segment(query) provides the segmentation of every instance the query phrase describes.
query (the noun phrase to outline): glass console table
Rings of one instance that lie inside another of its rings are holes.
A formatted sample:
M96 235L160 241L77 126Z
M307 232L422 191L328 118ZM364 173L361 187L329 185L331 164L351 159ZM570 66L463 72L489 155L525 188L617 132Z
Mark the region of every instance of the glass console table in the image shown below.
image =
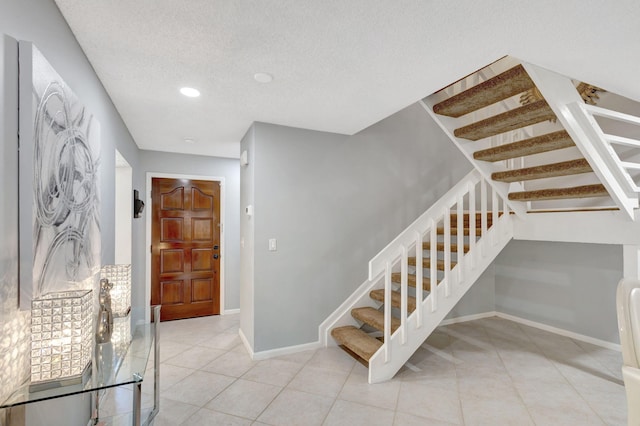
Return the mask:
M32 403L86 393L92 393L92 415L90 424L96 424L104 419L100 418L99 411L100 391L121 386L132 385L133 389L132 415L131 424L135 426L149 425L159 410L159 330L160 306L153 306L152 311L153 322L137 326L132 334L132 341L123 356L118 356L112 351L105 351L101 357L99 350L94 351L90 368L91 373L86 382L82 384L63 386L57 388L34 392L29 391L29 380L14 392L8 399L0 404L0 417L4 413L5 421L0 423L10 424L11 410L17 407ZM145 377L145 372L150 356L153 356L153 369L154 405L150 411L143 414L141 404L141 397L142 383Z

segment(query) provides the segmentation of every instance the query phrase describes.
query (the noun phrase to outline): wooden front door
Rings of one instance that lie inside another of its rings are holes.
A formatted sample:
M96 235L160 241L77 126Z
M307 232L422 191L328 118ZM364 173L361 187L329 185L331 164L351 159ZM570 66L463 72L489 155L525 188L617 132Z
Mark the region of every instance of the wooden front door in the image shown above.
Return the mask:
M213 181L178 179L152 178L152 242L151 305L162 305L161 321L211 315L220 313L219 269L220 263L220 183Z

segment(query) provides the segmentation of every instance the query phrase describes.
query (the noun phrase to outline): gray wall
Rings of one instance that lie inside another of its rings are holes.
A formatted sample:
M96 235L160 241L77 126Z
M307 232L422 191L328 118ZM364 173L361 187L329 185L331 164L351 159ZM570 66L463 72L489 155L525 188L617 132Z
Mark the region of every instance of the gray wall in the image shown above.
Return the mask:
M312 342L318 340L318 326L356 288L366 280L368 261L400 232L469 171L472 167L419 105L413 105L351 137L260 123L254 125L255 149L250 155L255 161L255 266L253 289L255 312L254 351L260 351ZM267 249L269 238L278 238L278 251L270 253Z
M234 159L188 155L152 151L140 150L139 172L144 178L144 184L140 186L141 194L147 194L151 189L146 187L146 176L147 172L225 177L225 198L224 202L225 226L224 252L225 282L225 309L235 309L240 307L239 271L240 267L239 232L240 180L239 161ZM144 306L144 287L147 281L142 279L131 296L138 306ZM145 265L147 250L133 252L134 264ZM134 220L134 225L146 230L146 218Z
M96 116L101 125L101 201L102 263L114 263L114 204L115 148L119 150L135 170L138 165L138 149L105 91L57 8L52 0L2 0L0 11L0 33L15 39L33 42L78 96ZM23 381L28 373L28 314L17 312L18 212L17 207L17 113L16 45L15 40L7 39L5 46L12 50L9 55L0 55L0 86L2 90L2 98L0 102L0 117L2 136L0 148L0 174L3 191L0 195L0 296L0 368L3 372L0 389L1 400L19 383ZM77 420L80 425L87 422L68 417L60 421L67 426ZM142 246L134 239L133 252L142 251ZM58 416L48 416L47 425L54 425ZM134 265L134 280L144 271ZM35 420L29 424L37 425ZM37 410L32 413L37 417Z
M618 245L610 245L521 241L511 241L495 261L495 302L497 311L523 318L610 342L619 342L615 301L616 284L622 277L622 247Z

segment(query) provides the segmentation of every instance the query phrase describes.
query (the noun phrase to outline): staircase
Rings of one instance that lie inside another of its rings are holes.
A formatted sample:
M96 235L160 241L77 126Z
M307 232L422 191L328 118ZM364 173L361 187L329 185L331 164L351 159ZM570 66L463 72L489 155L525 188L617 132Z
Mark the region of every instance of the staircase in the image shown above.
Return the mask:
M640 141L625 136L606 134L594 117L598 115L640 127L640 118L594 106L599 89L510 58L505 58L424 99L421 103L442 129L474 165L475 169L369 262L369 279L321 325L326 343L331 338L350 354L369 367L369 382L374 383L390 379L439 324L512 238L514 216L525 221L528 214L537 211L618 209L633 220L640 187L635 183L634 170L640 170L639 163L623 160L614 144L640 148Z

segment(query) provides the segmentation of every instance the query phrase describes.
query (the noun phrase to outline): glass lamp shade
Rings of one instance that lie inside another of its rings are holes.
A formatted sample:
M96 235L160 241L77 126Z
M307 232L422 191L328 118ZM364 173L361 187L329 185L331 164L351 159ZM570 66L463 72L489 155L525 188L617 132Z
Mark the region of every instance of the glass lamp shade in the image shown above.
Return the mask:
M111 306L114 317L126 317L130 311L131 305L131 264L120 264L118 265L104 265L101 270L100 278L105 278L114 285L110 291L111 299Z
M91 289L51 293L47 294L38 299L32 300L31 319L31 384L52 382L61 383L68 379L81 377L91 359L93 339L92 330L93 302Z

